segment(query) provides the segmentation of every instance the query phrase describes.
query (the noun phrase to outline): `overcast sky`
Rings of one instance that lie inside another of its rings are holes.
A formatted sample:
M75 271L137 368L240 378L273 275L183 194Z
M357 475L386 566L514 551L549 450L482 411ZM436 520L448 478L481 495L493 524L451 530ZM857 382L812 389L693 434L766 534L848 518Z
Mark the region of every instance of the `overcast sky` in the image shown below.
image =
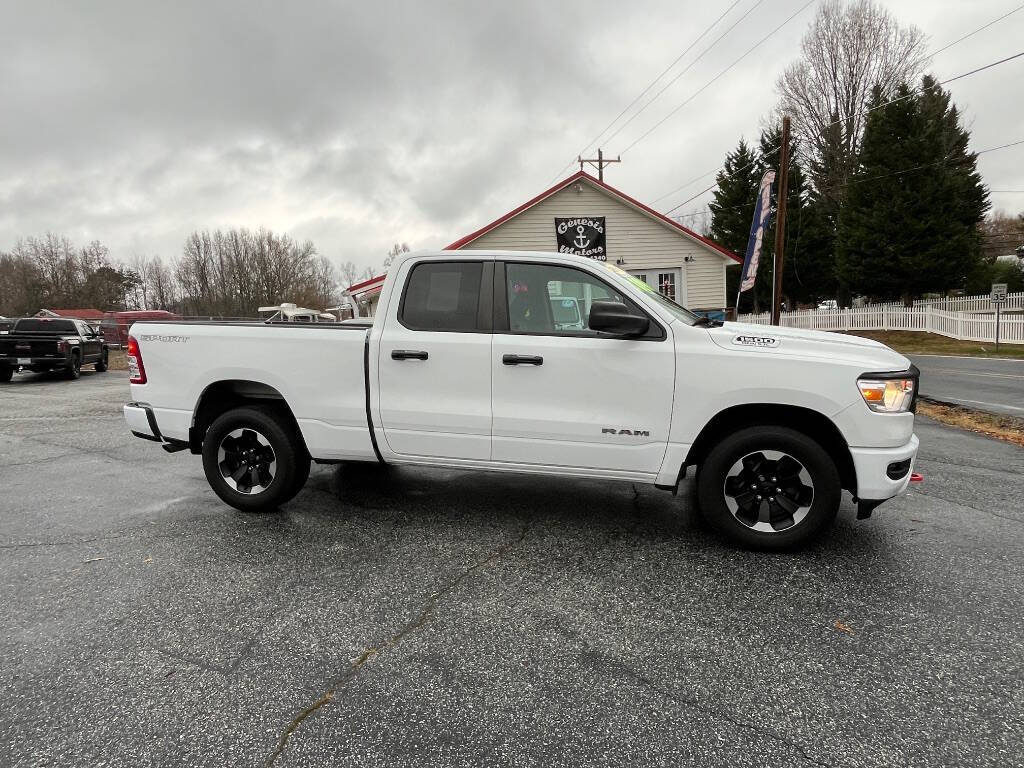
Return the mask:
M192 229L263 225L313 242L331 260L378 266L392 242L407 241L414 249L443 246L541 192L599 131L726 8L733 0L484 2L183 2L62 2L0 0L0 249L10 248L18 238L54 231L81 243L98 238L121 260L136 254L176 257ZM774 79L791 59L817 6L815 2L731 71L629 151L607 173L608 182L664 211L711 183L711 178L665 198L666 192L717 166L741 135L756 139L761 119L775 103ZM604 148L616 155L807 1L763 0L750 16ZM950 85L967 118L975 150L1024 139L1024 58ZM1018 0L885 0L900 21L921 27L935 49L1019 5ZM931 70L942 79L1024 50L1023 11L934 58ZM995 190L1024 190L1023 145L979 158L984 180ZM995 208L1024 211L1024 194L992 193ZM742 0L720 30L758 1ZM716 29L677 67L677 71L718 35Z

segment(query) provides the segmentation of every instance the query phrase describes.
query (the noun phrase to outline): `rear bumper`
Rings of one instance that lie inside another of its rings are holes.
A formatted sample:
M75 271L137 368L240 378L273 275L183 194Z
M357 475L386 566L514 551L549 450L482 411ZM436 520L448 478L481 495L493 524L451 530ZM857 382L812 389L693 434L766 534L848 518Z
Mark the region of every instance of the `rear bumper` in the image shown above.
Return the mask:
M16 368L20 366L28 368L39 367L60 368L67 367L70 362L69 358L53 356L33 357L27 357L9 356L5 355L0 357L0 364Z
M159 430L155 416L151 407L147 403L129 402L123 408L124 418L133 435L145 439L163 442L163 438Z
M864 500L885 500L904 493L908 486L919 445L919 441L916 435L911 435L910 440L904 445L894 448L850 448L856 474L857 486L857 498ZM896 465L892 474L896 474L895 479L889 475L891 465Z

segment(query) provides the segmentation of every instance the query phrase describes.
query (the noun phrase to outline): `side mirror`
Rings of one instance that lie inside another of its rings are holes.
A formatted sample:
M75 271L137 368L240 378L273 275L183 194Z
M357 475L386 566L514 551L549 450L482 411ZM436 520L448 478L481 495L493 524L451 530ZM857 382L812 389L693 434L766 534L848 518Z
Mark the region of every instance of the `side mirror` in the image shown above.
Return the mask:
M650 322L646 316L633 313L624 303L607 300L594 300L591 305L588 326L592 330L625 337L642 335L648 330Z

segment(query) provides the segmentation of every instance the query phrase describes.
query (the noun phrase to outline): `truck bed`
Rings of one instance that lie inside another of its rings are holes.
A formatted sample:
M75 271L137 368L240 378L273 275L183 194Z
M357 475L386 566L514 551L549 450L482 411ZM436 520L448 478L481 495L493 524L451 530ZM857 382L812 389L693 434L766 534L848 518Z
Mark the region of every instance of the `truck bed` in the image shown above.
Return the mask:
M293 411L311 456L316 459L373 459L375 455L368 426L365 366L367 325L361 324L240 323L160 321L135 323L129 332L138 341L148 384L133 386L133 396L140 402L152 402L154 417L164 438L187 441L195 409L208 387L215 382L231 382L252 396L283 397Z

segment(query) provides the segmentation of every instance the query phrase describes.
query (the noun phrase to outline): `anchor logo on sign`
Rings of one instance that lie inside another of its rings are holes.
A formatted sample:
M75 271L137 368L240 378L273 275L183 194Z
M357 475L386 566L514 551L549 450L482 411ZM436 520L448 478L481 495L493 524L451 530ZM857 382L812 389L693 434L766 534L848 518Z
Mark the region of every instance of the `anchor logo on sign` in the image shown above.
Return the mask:
M574 240L575 245L579 248L582 249L586 248L589 244L590 240L584 236L585 227L582 225L576 226L577 236Z

